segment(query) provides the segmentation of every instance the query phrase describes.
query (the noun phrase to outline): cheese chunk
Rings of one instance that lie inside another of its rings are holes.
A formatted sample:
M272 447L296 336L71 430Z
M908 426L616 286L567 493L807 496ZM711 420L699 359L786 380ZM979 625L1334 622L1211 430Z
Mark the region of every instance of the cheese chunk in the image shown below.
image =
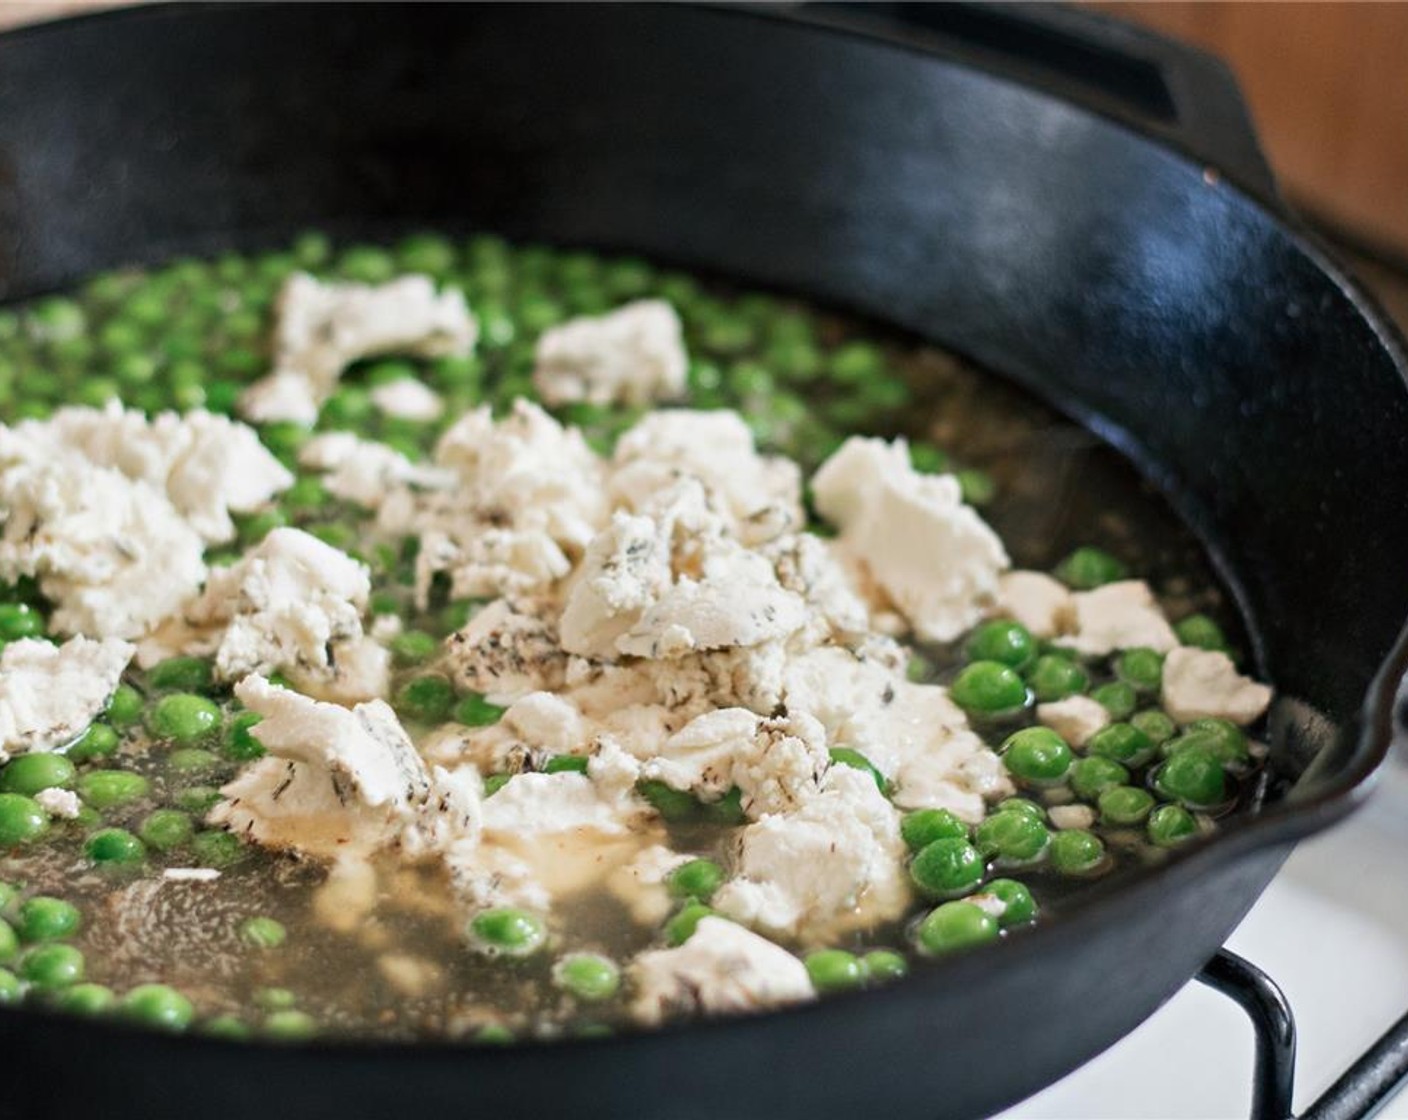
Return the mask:
M852 437L823 464L812 480L817 510L841 530L841 545L855 558L923 640L951 641L980 620L996 602L999 574L1010 565L1001 541L972 508L964 504L956 477L921 475L911 467L906 442Z
M50 419L25 421L12 429L15 440L32 444L34 456L76 455L97 467L112 468L165 494L177 513L209 544L232 540L236 530L229 513L251 513L293 483L293 477L264 446L252 428L200 409L183 414L165 412L149 420L139 409L125 410L115 401L105 408L71 407L60 409Z
M165 493L145 481L130 478L114 467L99 467L77 453L52 455L0 428L0 579L10 583L22 576L36 576L41 590L56 606L49 623L55 632L105 638L135 638L173 613L198 590L205 575L202 538L174 508Z
M330 432L313 437L299 451L299 463L305 467L326 472L322 482L331 495L369 509L379 509L390 496L413 493L418 490L445 490L454 485L454 474L446 470L414 463L393 448L375 441L362 439L349 432Z
M661 300L639 300L603 315L575 318L544 332L537 341L533 381L540 397L549 405L583 402L600 405L619 403L641 405L680 396L684 393L688 363L679 316L668 302Z
M309 681L330 683L336 678L340 651L358 659L370 656L373 661L343 668L343 681L362 680L372 670L368 687L385 688L385 659L378 672L376 651L363 646L362 616L371 589L368 568L298 528L277 528L233 566L213 570L201 596L184 609L186 637L170 639L186 652L213 652L217 678L234 681L249 674L284 670ZM168 637L158 635L157 645Z
M628 969L628 977L636 993L630 1008L634 1018L645 1025L656 1025L671 1016L704 1013L736 1013L762 1010L811 1000L816 994L803 962L783 948L731 922L715 917L702 918L692 936L680 947L641 953Z
M21 752L53 750L78 737L103 710L135 650L129 643L116 639L92 640L75 636L59 647L37 639L22 639L8 643L0 655L0 763Z
M1069 630L1073 623L1074 610L1071 593L1064 584L1044 573L1032 571L1011 571L999 576L996 612L1018 622L1039 639L1050 639Z
M446 643L446 666L461 689L482 693L495 703L509 703L532 692L560 689L564 681L567 657L558 640L555 626L548 614L548 604L539 601L499 599L478 611L463 628L450 636Z
M433 422L443 415L445 407L443 399L437 393L422 382L413 378L401 378L374 387L370 392L369 397L373 407L390 417L418 422Z
M1203 718L1221 718L1245 727L1254 722L1267 710L1272 693L1270 688L1238 673L1230 658L1221 651L1207 651L1191 647L1179 647L1168 654L1163 664L1162 703L1171 718L1182 725Z
M1086 696L1074 695L1063 700L1039 704L1036 710L1038 722L1054 731L1071 746L1082 747L1099 731L1112 721L1108 710L1098 702Z
M428 357L469 354L477 337L477 327L459 290L438 293L431 278L413 273L376 286L353 283L324 283L305 273L295 273L286 280L277 301L273 372L247 389L240 402L241 413L255 422L288 421L311 426L347 366L360 359L383 354L399 353Z
M1108 584L1087 592L1076 593L1071 599L1072 617L1070 635L1056 638L1058 644L1069 647L1086 656L1099 657L1120 650L1143 647L1166 653L1177 645L1177 639L1147 584L1142 581L1128 580Z
M899 833L899 815L878 789L870 774L845 766L833 766L818 793L792 812L767 815L744 829L740 837L735 877L716 892L712 904L719 912L771 935L798 938L812 944L825 944L849 930L869 928L904 913L912 894L904 866L905 847Z
M478 825L478 790L441 772L431 775L388 705L379 700L347 708L312 700L254 674L237 684L235 694L246 707L263 717L250 731L269 753L221 789L225 799L211 810L209 820L268 847L289 849L327 858L354 851L369 853L399 840L412 849L428 848L425 838L433 834L447 845L445 833L472 834Z

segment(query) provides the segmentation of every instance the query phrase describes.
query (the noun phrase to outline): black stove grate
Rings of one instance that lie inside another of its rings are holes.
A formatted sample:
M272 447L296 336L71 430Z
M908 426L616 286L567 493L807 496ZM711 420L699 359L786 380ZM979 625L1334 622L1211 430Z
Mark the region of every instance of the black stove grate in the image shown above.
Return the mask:
M1252 1120L1292 1120L1297 1031L1289 1003L1273 979L1248 961L1223 949L1197 974L1200 981L1234 1000L1248 1014L1256 1034L1256 1053L1251 1111ZM1298 1120L1364 1120L1375 1115L1408 1080L1408 1014L1401 1018L1303 1113Z

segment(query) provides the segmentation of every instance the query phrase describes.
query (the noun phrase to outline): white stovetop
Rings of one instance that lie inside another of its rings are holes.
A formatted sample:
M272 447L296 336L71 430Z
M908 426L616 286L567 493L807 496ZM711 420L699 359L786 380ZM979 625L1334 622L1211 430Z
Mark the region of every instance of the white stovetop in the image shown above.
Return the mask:
M1344 824L1300 846L1228 943L1229 948L1268 972L1281 985L1293 1008L1300 1034L1295 1103L1299 1113L1408 1008L1408 765L1392 762L1367 806ZM1080 1070L1003 1114L999 1120L1231 1120L1248 1117L1253 1049L1251 1026L1244 1013L1225 997L1192 982L1140 1028ZM1381 1115L1396 1120L1408 1120L1408 1092L1401 1093Z

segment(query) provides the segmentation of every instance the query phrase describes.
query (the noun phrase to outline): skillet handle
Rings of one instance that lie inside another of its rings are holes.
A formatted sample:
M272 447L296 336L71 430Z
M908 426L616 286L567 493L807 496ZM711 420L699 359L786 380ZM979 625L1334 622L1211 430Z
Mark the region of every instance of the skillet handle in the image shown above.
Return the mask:
M1056 4L1018 3L939 3L897 2L846 6L850 14L924 32L939 49L1080 104L1123 121L1205 163L1282 215L1287 213L1235 77L1223 62L1207 52L1109 17Z

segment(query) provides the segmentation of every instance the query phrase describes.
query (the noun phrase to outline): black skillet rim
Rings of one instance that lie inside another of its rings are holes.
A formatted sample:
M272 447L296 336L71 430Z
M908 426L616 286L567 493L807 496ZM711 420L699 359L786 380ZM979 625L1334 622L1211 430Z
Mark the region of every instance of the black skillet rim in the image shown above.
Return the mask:
M1408 623L1406 619L1370 684L1356 717L1341 733L1354 744L1339 774L1323 779L1309 796L1279 799L1256 814L1231 818L1223 829L1180 850L1163 863L1090 885L1080 906L1005 939L1005 943L982 946L958 956L924 962L895 987L910 988L921 982L957 985L978 979L1003 954L1039 954L1058 939L1080 939L1086 926L1105 924L1108 899L1141 894L1154 901L1163 889L1200 878L1204 872L1260 850L1293 843L1346 817L1368 798L1394 739L1396 702L1408 671ZM984 74L991 81L1020 87L1099 118L1127 134L1136 143L1155 147L1187 166L1219 173L1180 145L1128 118L1012 77L951 49L940 49L941 36L892 22L861 26L837 17L836 9L789 11L724 3L701 4L734 17L795 24L820 33L868 40ZM1369 326L1408 386L1408 343L1371 294L1349 275L1325 240L1275 200L1228 177L1220 186L1237 194L1329 278ZM805 1021L806 1016L860 999L873 1005L886 995L883 989L834 994L823 1002L771 1010L760 1016L728 1016L626 1031L607 1038L524 1039L492 1050L496 1054L528 1053L565 1046L624 1049L674 1037L738 1029L753 1019ZM256 1040L235 1042L201 1035L162 1036L120 1020L87 1020L44 1009L0 1009L0 1017L52 1022L96 1040L111 1032L136 1034L176 1047L197 1046L247 1052L291 1049L287 1044ZM321 1056L354 1055L411 1061L453 1056L465 1060L483 1048L443 1039L396 1044L378 1040L314 1040L293 1046L296 1053ZM30 24L0 33L0 42L59 32L75 24L119 20L180 18L189 10L244 7L230 0L207 3L133 4ZM1167 489L1124 433L1095 414L1080 412L1073 417L1108 443L1165 493ZM1228 570L1200 538L1224 579ZM1236 599L1237 580L1228 580Z

